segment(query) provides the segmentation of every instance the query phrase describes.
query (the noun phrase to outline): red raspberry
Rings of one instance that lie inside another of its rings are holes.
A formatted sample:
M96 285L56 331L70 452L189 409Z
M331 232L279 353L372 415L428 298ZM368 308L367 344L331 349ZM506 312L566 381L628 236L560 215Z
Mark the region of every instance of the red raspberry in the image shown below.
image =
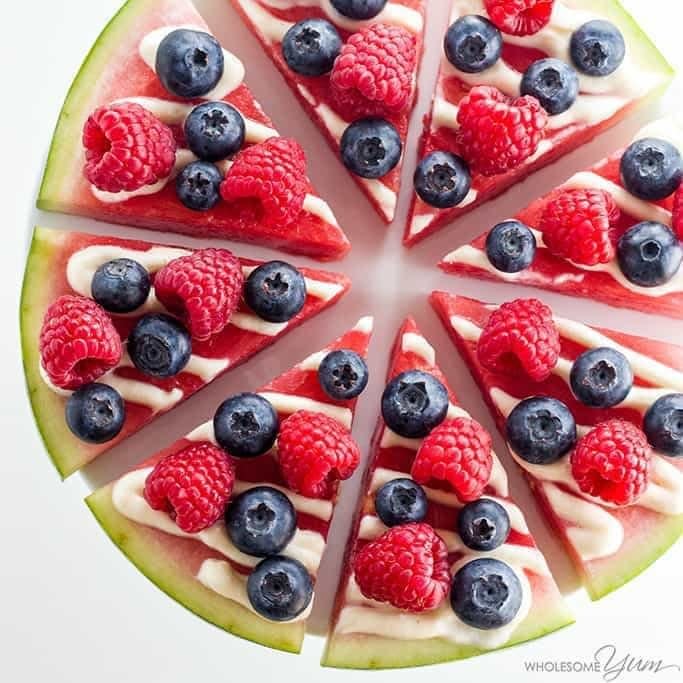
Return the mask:
M63 295L50 305L44 316L39 342L42 366L51 382L62 389L74 390L99 378L118 364L122 355L122 343L119 335L106 311L92 300L81 296Z
M468 418L458 418L445 421L431 432L423 441L413 462L411 476L416 482L425 485L435 481L445 481L452 487L460 501L464 503L480 498L489 481L493 464L491 451L492 439L488 432L477 422Z
M568 259L578 264L593 266L602 263L609 263L615 256L615 245L617 240L616 225L620 217L620 211L610 194L601 190L587 189L569 189L561 192L549 200L542 215L540 226L545 244L553 255Z
M237 154L220 187L221 196L227 201L251 199L261 208L261 221L272 227L284 228L292 224L300 215L307 192L306 159L305 154L299 143L292 139L279 137L272 137L264 142L246 148Z
M151 508L167 512L181 530L187 533L196 533L213 525L222 515L231 496L235 479L235 470L232 462L226 453L212 444L206 442L191 445L160 460L146 479L144 490L144 496Z
M203 341L218 333L225 328L238 306L241 297L244 280L240 261L227 249L206 248L173 260L157 273L154 280L156 296L170 312L184 319L193 338Z
M553 9L553 0L485 0L485 7L490 19L502 32L518 36L522 36L534 34L547 25L550 20Z
M492 313L478 341L477 352L479 360L484 367L492 371L506 372L512 369L506 361L509 356L515 357L530 378L539 383L548 378L558 361L560 350L560 336L550 308L537 299L518 299L502 305Z
M360 449L347 429L331 418L323 414L301 410L291 415L282 422L277 444L279 461L283 476L289 487L293 490L306 496L316 498L330 498L334 494L336 482L340 479L347 479L352 476L360 461Z
M580 440L571 456L571 466L572 474L580 489L585 493L616 505L630 505L646 490L648 484L650 463L652 452L644 433L632 423L621 419L612 419L599 424Z
M330 82L335 101L344 114L354 117L380 114L384 111L393 112L403 111L408 105L413 91L414 72L417 58L415 36L403 28L377 23L352 34L336 59L330 78Z
M101 190L109 192L134 191L144 186L153 184L169 176L175 164L176 142L171 128L141 106L134 103L123 103L98 108L87 120L84 127L82 139L86 154L85 176L89 182Z
M675 193L673 203L672 224L672 228L679 240L683 240L683 184L681 184Z
M363 595L371 599L388 603L400 609L416 612L434 609L442 603L449 591L450 579L447 546L431 526L425 523L411 523L393 527L361 549L354 562L355 579Z
M537 99L530 96L510 98L491 86L475 86L461 101L457 117L459 127L456 134L461 153L472 169L486 176L496 175L514 169L535 153L544 134L548 118Z

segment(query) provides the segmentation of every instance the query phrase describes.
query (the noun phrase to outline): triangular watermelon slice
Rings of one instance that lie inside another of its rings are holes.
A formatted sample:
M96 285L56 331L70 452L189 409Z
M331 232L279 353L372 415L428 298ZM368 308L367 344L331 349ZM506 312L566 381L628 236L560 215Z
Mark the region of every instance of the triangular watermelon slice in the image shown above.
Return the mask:
M439 209L426 204L415 193L404 233L404 243L410 247L452 221L500 194L539 169L581 146L603 131L619 121L638 104L661 93L671 81L673 71L651 41L617 0L556 0L548 23L536 33L525 36L516 36L504 32L502 58L491 67L479 73L466 73L456 70L444 56L434 95L431 113L427 116L418 159L437 149L459 154L456 139L458 104L472 86L492 85L511 97L519 96L522 74L533 61L546 57L556 58L568 63L570 59L569 43L573 32L587 22L596 19L606 20L617 26L623 36L626 48L625 59L613 73L604 77L580 76L579 97L567 111L549 118L544 138L533 155L514 169L488 178L478 173L473 174L470 193L454 208ZM488 17L483 0L452 0L451 23L463 16L473 14Z
M135 565L158 587L200 617L234 634L273 648L294 652L300 651L304 633L306 612L296 621L278 623L264 619L251 608L246 592L246 576L260 559L240 552L229 539L222 519L208 529L193 537L183 533L165 512L155 512L141 495L147 475L160 459L194 443L214 440L213 422L209 421L119 479L90 495L86 502L105 531ZM328 352L337 349L348 349L366 357L372 326L372 318L362 318L355 327L324 349L312 355L259 390L276 409L282 419L299 410L317 411L328 415L350 429L357 400L334 401L322 391L317 374L318 365ZM234 459L237 477L234 492L239 493L258 484L274 485L287 495L297 511L297 532L282 554L297 558L315 578L323 553L336 501L336 494L329 499L307 498L286 488L274 449L265 455L255 458Z
M312 18L321 18L333 23L343 41L356 32L376 24L396 26L407 31L415 36L417 56L413 77L415 84L422 54L425 23L425 0L389 0L375 17L365 20L353 19L343 15L328 1L285 3L256 0L231 0L233 4L250 29L258 39L307 113L321 130L336 155L339 155L340 139L347 127L357 118L350 117L348 113L340 113L331 94L330 73L319 76L301 76L289 67L282 54L282 42L286 33L296 22ZM385 222L390 223L394 217L399 193L402 162L381 178L363 178L350 173ZM383 113L382 117L395 127L405 148L409 122L416 97L416 87L406 105L401 111Z
M185 208L176 196L175 183L169 182L151 194L145 188L134 197L95 192L83 175L84 155L81 140L83 126L87 118L97 107L132 98L176 129L179 147L176 159L177 170L194 159L185 147L181 131L183 122L190 109L202 100L182 100L169 94L161 84L154 70L143 58L143 52L149 61L149 41L160 40L172 28L189 27L208 32L207 26L189 0L129 0L103 31L86 59L67 96L54 136L38 201L39 208L91 217L96 219L161 230L169 230L196 236L232 239L263 245L326 260L340 258L349 250L349 243L326 202L319 197L310 183L304 207L297 221L286 229L272 228L245 213L241 216L225 202L219 202L211 211L199 212ZM243 81L244 65L233 55L226 53L225 69L231 89L224 99L240 111L246 122L246 145L278 135L270 120Z
M550 378L540 383L533 382L522 372L510 376L484 369L478 359L476 342L494 307L467 298L436 292L432 295L432 304L470 369L501 430L505 434L506 417L519 401L530 396L549 396L562 400L572 411L580 434L593 425L613 417L631 420L640 428L645 412L656 399L663 395L683 392L683 347L603 329L592 328L580 322L554 317L561 336L561 357ZM596 600L623 585L644 570L670 547L683 534L683 459L654 454L649 484L645 492L633 505L621 507L608 506L598 499L587 496L579 490L571 474L568 455L549 465L531 465L519 457L515 458L522 467L543 513L557 530L575 564L591 597ZM599 347L613 348L624 354L631 364L635 378L634 388L622 403L611 409L589 408L575 398L568 384L568 374L575 359L585 350Z
M449 546L449 560L452 564L476 556L489 556L508 562L526 579L524 607L507 626L486 631L468 626L454 614L448 600L431 612L411 613L364 598L355 582L353 568L355 556L364 545L387 529L376 515L374 498L378 487L393 479L410 476L411 463L421 442L403 438L392 432L380 417L373 441L352 532L348 543L328 643L322 662L326 666L350 668L390 668L422 665L465 658L539 637L572 623L573 619L548 568L545 558L535 544L519 507L510 499L506 473L495 454L493 472L484 493L504 505L511 519L512 530L506 542L490 553L478 553L466 548L455 530L458 510L462 505L451 490L425 488L429 502L426 522L431 523ZM409 317L400 328L390 359L388 381L404 371L416 369L432 374L448 387L446 380L435 360L435 351L417 327L413 319ZM454 418L468 415L449 388L451 406L447 416Z
M180 403L216 378L272 344L281 336L336 302L349 289L350 281L342 275L305 268L300 269L307 281L307 296L303 309L287 323L269 323L257 317L242 303L226 328L204 342L193 342L193 358L182 373L167 379L150 378L124 361L101 381L115 386L126 402L126 421L120 435L105 444L91 444L81 441L70 432L64 417L66 398L64 393L49 386L41 369L39 337L45 311L62 294L90 295L90 282L95 270L108 260L125 256L138 261L153 273L174 258L190 253L188 249L89 234L36 228L26 266L21 306L22 348L27 385L36 421L49 454L60 474L66 477L151 421ZM142 313L114 317L114 323L124 340ZM241 258L245 272L250 272L259 262ZM150 313L150 305L143 312ZM153 296L149 299L159 305Z

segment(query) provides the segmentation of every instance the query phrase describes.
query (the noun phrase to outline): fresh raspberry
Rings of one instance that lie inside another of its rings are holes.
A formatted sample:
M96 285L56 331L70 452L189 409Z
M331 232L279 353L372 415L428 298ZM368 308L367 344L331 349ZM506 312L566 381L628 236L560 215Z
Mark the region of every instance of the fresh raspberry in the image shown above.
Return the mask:
M173 260L157 273L154 280L156 296L170 312L184 319L193 338L203 341L223 330L238 306L241 297L244 280L240 261L227 249L207 248Z
M493 464L491 451L492 443L491 437L484 427L474 420L462 417L452 420L446 420L429 434L422 443L412 464L411 475L416 482L425 485L435 481L445 481L452 487L460 501L464 503L480 498L489 481Z
M492 313L478 341L477 352L479 360L484 367L492 371L507 371L511 369L507 361L510 355L519 362L528 376L536 382L540 382L548 378L558 361L560 350L560 336L550 308L537 299L518 299L502 305Z
M612 419L599 424L580 440L571 456L571 466L572 474L580 489L585 493L616 505L630 505L647 489L650 463L652 452L644 433L632 423L621 419Z
M377 23L352 34L336 59L330 78L332 92L337 108L350 117L379 115L385 112L396 112L404 110L408 106L413 90L414 72L417 58L415 36L401 27Z
M172 129L141 106L134 103L121 103L99 108L89 116L84 126L82 140L85 148L86 162L84 173L88 181L99 189L108 192L135 191L146 185L151 185L169 176L175 164L176 144Z
M316 498L329 498L334 494L336 482L340 479L347 479L352 476L360 461L360 449L347 429L333 419L321 413L301 410L291 415L282 422L277 445L279 463L285 480L291 489L306 496Z
M673 203L672 224L672 228L678 239L683 241L683 182L675 192Z
M472 170L487 176L497 175L515 168L535 153L544 134L548 119L547 114L536 98L529 96L509 98L493 86L475 86L461 102L457 117L459 127L456 135L460 151Z
M211 443L205 442L191 445L160 460L146 479L144 490L144 496L151 508L167 512L181 530L187 533L196 533L213 525L222 515L231 496L235 479L235 470L232 462L226 453Z
M279 137L272 137L262 143L253 145L244 149L236 156L221 185L220 190L222 198L230 203L239 200L253 200L260 209L262 222L272 227L284 228L292 224L300 215L307 192L306 159L305 154L299 143L292 139Z
M450 578L447 546L431 526L425 523L409 523L391 528L378 538L365 545L357 555L354 565L355 579L363 595L370 599L388 603L400 609L416 612L435 609L442 603L449 591Z
M540 225L545 245L553 255L568 259L576 263L590 266L610 262L615 256L615 247L617 239L616 225L620 217L620 211L611 194L601 190L589 189L569 189L561 192L549 200L544 209Z
M520 36L535 34L550 22L554 0L485 0L485 7L491 21L504 33Z
M42 366L51 382L61 389L74 390L99 378L118 364L122 355L122 343L119 335L106 311L91 299L81 296L63 295L49 306L44 316L39 342Z

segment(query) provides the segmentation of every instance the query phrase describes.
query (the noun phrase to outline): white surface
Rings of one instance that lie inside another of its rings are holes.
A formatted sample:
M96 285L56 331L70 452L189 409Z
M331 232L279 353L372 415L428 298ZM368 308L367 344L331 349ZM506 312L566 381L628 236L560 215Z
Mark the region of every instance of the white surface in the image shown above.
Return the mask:
M629 585L594 605L580 594L572 597L579 623L561 632L521 647L427 670L374 673L321 670L317 664L323 640L309 636L302 657L270 652L205 624L152 586L105 537L81 500L92 487L108 480L212 415L221 398L236 390L255 387L327 342L366 312L377 315L376 335L371 350L372 381L361 402L355 435L365 449L375 421L390 342L402 317L411 313L437 348L438 359L466 407L496 434L498 450L511 475L513 492L528 514L530 525L563 587L569 593L577 587L574 572L535 510L527 489L507 455L471 379L426 301L427 292L436 287L502 302L526 290L452 278L439 273L433 265L444 254L626 140L645 120L642 114L534 177L522 186L408 252L399 247L407 194L403 195L398 223L386 231L244 28L224 0L196 0L218 37L248 63L247 81L283 132L300 138L309 155L311 176L333 207L353 242L353 252L345 262L330 265L354 278L354 291L331 311L305 326L107 455L80 475L61 485L42 448L24 392L17 326L18 292L32 223L66 228L106 230L106 226L63 216L39 214L33 208L39 175L62 99L76 70L95 37L119 5L119 0L62 0L58 2L5 3L2 84L0 185L3 199L2 306L8 318L0 342L3 369L0 420L5 439L0 468L0 680L10 683L40 681L78 683L95 680L101 683L261 680L406 681L421 675L445 676L462 681L548 681L563 674L525 674L524 661L590 661L597 647L612 642L619 654L683 664L680 646L682 543ZM683 338L683 324L546 294L541 294L560 314L674 341ZM628 0L628 5L672 61L680 63L680 3L663 0ZM358 476L346 485L333 530L336 539L324 561L313 625L322 632L332 599L344 533L355 498ZM414 143L431 89L447 10L445 0L432 0L427 58L422 73L422 97L414 118L407 170L414 153ZM680 672L668 670L656 674L623 673L618 680L680 680ZM681 83L663 104L664 109L681 108ZM574 681L600 681L601 673L574 675ZM259 256L267 251L236 245L240 253ZM153 233L127 231L143 238L159 238Z

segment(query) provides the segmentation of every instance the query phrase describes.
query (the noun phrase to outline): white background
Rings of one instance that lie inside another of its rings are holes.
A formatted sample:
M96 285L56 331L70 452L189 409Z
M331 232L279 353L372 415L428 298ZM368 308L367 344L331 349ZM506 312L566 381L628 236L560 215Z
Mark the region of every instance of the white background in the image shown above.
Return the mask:
M525 205L528 201L629 139L653 108L533 177L501 199L475 212L408 253L399 246L407 195L403 195L398 224L387 231L366 203L225 0L196 0L220 40L247 63L247 81L283 133L296 136L308 151L311 176L349 234L354 248L348 260L330 267L350 274L355 288L339 305L221 380L63 485L43 451L25 396L17 319L20 282L32 224L75 229L107 230L88 221L36 212L33 207L44 159L63 97L79 64L102 27L119 6L119 0L3 2L0 128L1 298L6 320L0 333L0 418L5 439L0 458L0 680L9 683L41 681L79 683L95 680L101 683L261 680L404 681L426 675L461 681L537 681L567 678L569 674L526 674L524 660L589 660L600 645L614 643L619 653L682 664L681 633L683 544L679 544L640 578L594 605L578 592L574 572L541 518L497 436L497 448L511 474L513 493L528 512L530 525L562 587L576 607L577 624L555 635L506 651L422 671L375 673L326 670L317 666L323 639L309 636L300 657L273 652L231 636L201 621L151 585L109 541L81 501L92 487L101 485L211 416L221 399L233 391L254 388L344 331L362 314L375 313L378 328L371 351L372 382L360 405L355 435L364 449L374 424L391 340L403 316L412 313L437 348L440 363L466 407L497 435L473 382L425 300L435 286L500 302L530 290L454 279L433 268L440 256ZM674 341L683 338L683 324L543 293L543 297L563 315ZM681 4L664 0L628 0L625 2L672 62L681 65ZM333 595L344 535L356 494L357 476L345 486L320 580L312 628L323 633ZM421 95L411 130L406 169L412 168L416 136L431 93L447 11L447 0L431 0L426 59L422 70ZM661 108L680 112L683 89L678 83ZM668 670L653 677L658 681L680 680L681 674ZM267 255L265 250L236 246L240 254ZM623 674L619 680L646 680L651 674ZM599 681L599 674L574 675L574 680ZM159 238L153 233L127 231L143 238Z

